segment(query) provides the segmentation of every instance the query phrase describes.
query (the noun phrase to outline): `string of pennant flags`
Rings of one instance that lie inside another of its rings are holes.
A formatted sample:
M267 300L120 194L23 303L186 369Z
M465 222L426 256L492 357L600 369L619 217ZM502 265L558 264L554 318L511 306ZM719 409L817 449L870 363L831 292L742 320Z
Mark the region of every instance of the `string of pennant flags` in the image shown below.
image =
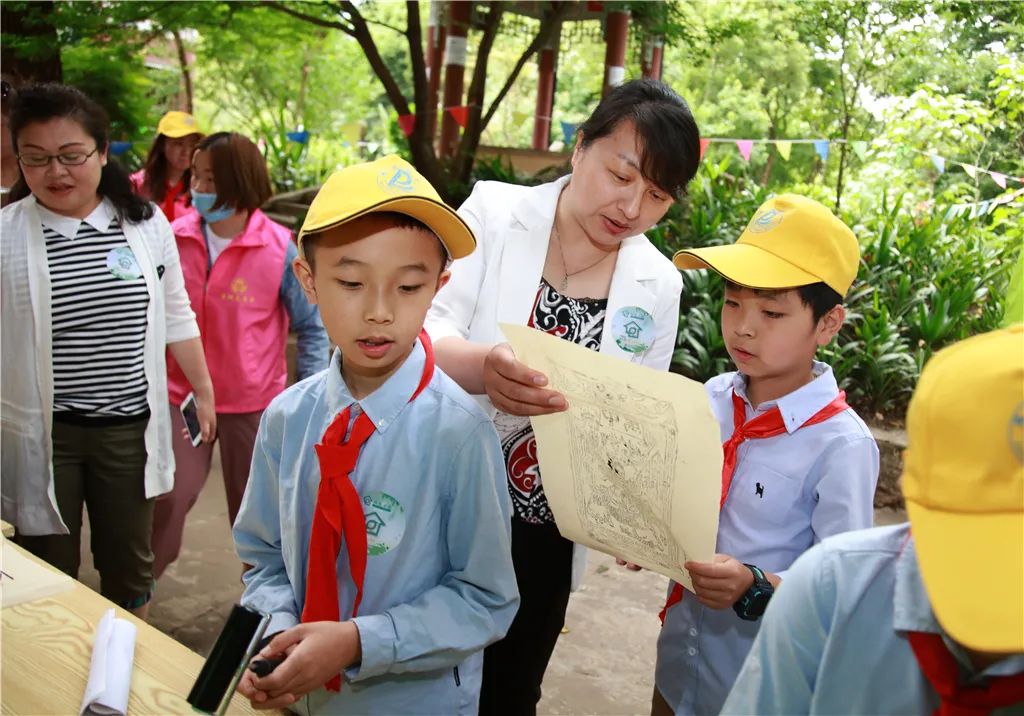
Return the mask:
M808 138L784 139L755 139L716 137L704 137L700 140L700 156L703 157L711 143L734 144L744 160L749 162L754 144L764 144L773 145L780 156L788 162L794 144L812 144L817 154L823 162L828 160L831 144L847 144L861 160L865 159L871 143L865 140L826 139ZM1024 184L1024 177L1016 177L960 161L950 161L945 157L934 152L926 152L902 145L897 145L900 149L929 157L933 165L940 174L945 173L948 167L954 165L958 166L972 179L977 180L979 175L988 175L1001 189L1006 189L1009 181ZM561 123L565 145L573 143L579 125L563 121Z
M699 141L701 159L712 143L734 145L743 159L749 163L754 144L772 145L783 160L789 161L793 145L811 144L822 162L827 162L832 144L846 144L863 162L872 144L865 140L849 140L838 138L797 138L787 139L716 137L702 137ZM939 174L944 174L951 166L957 166L976 182L981 175L987 175L1000 189L1006 189L1010 181L1024 186L1024 177L1009 175L968 163L949 159L935 152L919 150L902 144L896 144L898 151L909 152L928 157ZM983 202L955 204L947 209L946 220L965 215L973 218L991 213L998 205L1010 203L1024 194L1024 187ZM362 141L364 123L356 121L347 123L339 128L343 145L369 147L376 144ZM444 108L460 127L465 128L468 123L470 104ZM398 125L406 138L412 134L416 125L416 116L411 113L397 116ZM564 144L569 147L575 140L579 124L561 121ZM110 141L110 153L116 156L123 154L131 148L133 143L129 141ZM309 131L301 130L286 133L287 140L304 145L309 143ZM534 117L533 113L515 110L512 114L513 123L518 126Z
M965 216L972 219L992 213L998 206L1011 203L1019 197L1024 196L1024 187L1017 190L1001 195L990 200L972 203L959 203L951 205L944 216L944 220L948 221L956 217Z

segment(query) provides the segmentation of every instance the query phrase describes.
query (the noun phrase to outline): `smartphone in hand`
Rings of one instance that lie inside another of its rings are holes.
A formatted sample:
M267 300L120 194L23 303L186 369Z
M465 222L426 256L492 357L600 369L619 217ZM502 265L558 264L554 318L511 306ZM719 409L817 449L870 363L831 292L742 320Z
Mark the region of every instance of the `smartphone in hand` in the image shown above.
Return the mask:
M180 406L180 410L182 415L193 446L198 446L202 440L202 431L198 416L197 402L194 393L190 392Z

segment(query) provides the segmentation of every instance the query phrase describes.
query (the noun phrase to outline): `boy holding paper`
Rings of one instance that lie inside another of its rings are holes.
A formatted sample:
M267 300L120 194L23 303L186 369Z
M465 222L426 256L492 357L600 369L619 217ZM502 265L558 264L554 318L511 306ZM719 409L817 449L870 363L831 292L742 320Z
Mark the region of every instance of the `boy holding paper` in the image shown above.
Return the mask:
M924 368L907 413L908 445L901 482L910 522L840 535L812 548L795 563L752 648L722 714L917 714L939 716L1024 715L1024 494L1024 361L1024 326L1018 325L970 338L938 352Z
M854 234L824 206L803 196L779 195L761 206L735 245L680 251L673 259L679 269L711 268L726 279L721 331L728 351L738 370L712 378L705 386L720 426L724 452L722 499L716 556L711 563L687 562L696 593L687 593L676 582L671 585L659 640L652 714L718 713L748 652L769 599L795 558L827 536L871 526L879 451L867 427L843 399L829 365L813 360L817 349L831 342L846 318L842 301L856 275L860 250Z

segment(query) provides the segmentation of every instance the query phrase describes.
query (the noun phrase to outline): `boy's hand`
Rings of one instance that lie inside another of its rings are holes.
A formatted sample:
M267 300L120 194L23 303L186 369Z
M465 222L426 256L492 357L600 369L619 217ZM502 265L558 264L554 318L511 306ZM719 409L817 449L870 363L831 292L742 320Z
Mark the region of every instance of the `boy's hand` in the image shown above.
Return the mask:
M716 609L730 608L753 584L753 574L743 563L728 555L716 554L711 562L701 562L689 561L684 564L690 575L697 598L705 606Z
M517 361L511 347L506 343L495 345L484 359L483 380L486 392L493 405L501 411L512 415L527 416L543 415L565 410L568 406L564 397L559 392L544 387L548 382L546 376Z
M302 624L280 633L258 654L262 659L287 655L283 662L269 675L262 678L249 678L256 675L247 670L238 690L249 697L253 707L263 709L279 708L292 704L302 696L325 685L328 681L361 658L361 645L358 629L353 621L339 622L322 621Z
M627 567L626 568L631 571L642 571L642 567L634 563L631 563L619 558L616 558L616 565Z
M246 667L235 691L249 700L252 707L256 709L281 709L294 703L299 698L291 694L285 694L273 700L266 692L257 689L255 683L260 679L250 670Z

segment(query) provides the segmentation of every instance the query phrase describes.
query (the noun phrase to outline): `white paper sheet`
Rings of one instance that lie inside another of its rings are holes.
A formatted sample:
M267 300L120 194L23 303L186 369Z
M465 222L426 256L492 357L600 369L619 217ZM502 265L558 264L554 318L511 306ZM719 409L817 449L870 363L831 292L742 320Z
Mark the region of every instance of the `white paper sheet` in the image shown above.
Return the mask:
M134 657L136 626L128 620L116 618L114 609L109 609L101 620L96 631L88 682L79 715L112 716L124 716L127 712Z
M504 324L500 326L520 361L548 376L550 387L566 395L570 408L565 412L531 418L536 438L542 486L562 536L666 575L692 590L691 580L683 565L687 560L711 561L715 552L721 489L722 455L719 426L712 413L703 385L675 374L657 371L598 353L534 329Z

